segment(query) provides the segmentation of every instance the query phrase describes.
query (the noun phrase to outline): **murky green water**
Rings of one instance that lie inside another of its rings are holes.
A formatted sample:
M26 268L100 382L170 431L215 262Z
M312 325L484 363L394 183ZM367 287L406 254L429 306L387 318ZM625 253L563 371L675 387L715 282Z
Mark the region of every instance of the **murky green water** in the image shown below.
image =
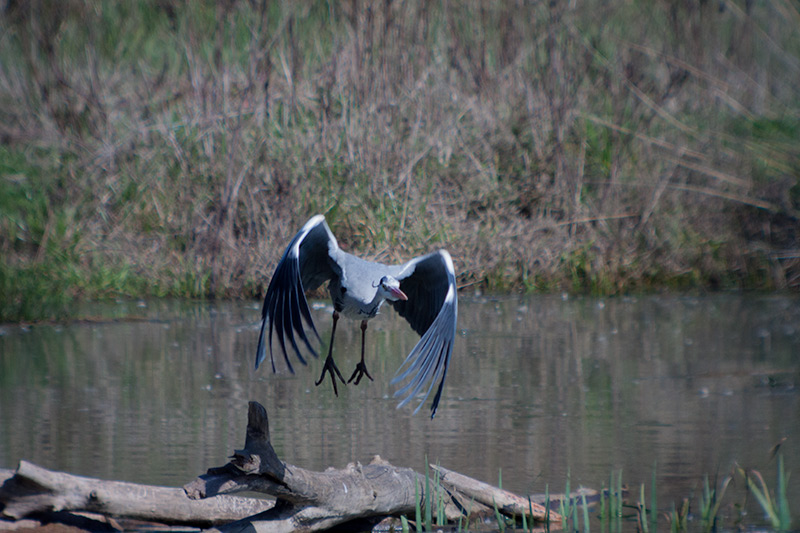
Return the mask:
M389 310L371 322L368 334L368 366L376 381L345 387L336 399L328 383L314 387L322 365L318 359L295 375L252 369L261 309L254 303L127 302L97 306L92 312L109 316L140 316L147 320L31 327L2 326L0 338L0 467L11 468L22 458L50 468L110 479L179 486L211 467L223 465L233 450L243 445L248 400L256 400L267 406L274 445L281 459L309 468L341 467L351 461L367 462L376 453L397 465L424 469L425 460L495 484L501 471L503 486L520 493L563 490L569 471L572 484L600 488L614 470L623 469L623 480L632 487L649 486L655 464L661 509L700 490L704 474L728 473L734 463L762 469L769 481L775 477L767 452L782 438L787 468L800 471L800 299L791 296L716 295L707 297L656 297L597 299L547 297L495 299L462 297L459 306L459 335L438 418L396 409L389 380L418 337ZM340 368L348 376L359 356L360 331L356 322L341 321L335 351ZM315 321L326 342L330 331L330 309L315 309ZM790 501L800 502L800 475L791 478Z

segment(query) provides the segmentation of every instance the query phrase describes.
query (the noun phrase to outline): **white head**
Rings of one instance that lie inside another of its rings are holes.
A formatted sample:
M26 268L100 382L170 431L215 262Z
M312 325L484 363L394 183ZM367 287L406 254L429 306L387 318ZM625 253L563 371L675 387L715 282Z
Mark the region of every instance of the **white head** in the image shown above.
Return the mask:
M390 301L406 300L408 299L405 293L400 288L400 284L398 280L391 276L385 276L381 278L378 286L378 290L384 299Z

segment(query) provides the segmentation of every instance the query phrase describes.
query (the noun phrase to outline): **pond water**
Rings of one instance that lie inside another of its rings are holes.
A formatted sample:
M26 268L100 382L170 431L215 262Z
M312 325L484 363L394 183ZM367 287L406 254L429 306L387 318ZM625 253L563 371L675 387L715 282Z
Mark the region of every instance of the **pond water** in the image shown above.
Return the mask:
M424 471L426 460L479 479L524 494L563 491L569 475L571 486L607 486L610 473L622 470L623 481L636 490L643 482L649 492L655 468L659 507L666 512L676 501L699 494L704 476L726 475L735 464L759 469L774 487L775 471L769 449L786 436L782 450L788 470L800 471L800 298L792 296L723 294L707 296L654 296L602 299L549 296L496 298L463 295L459 303L459 332L441 405L434 421L427 416L428 404L415 416L409 408L397 410L390 379L418 338L390 309L371 322L367 334L367 365L376 381L341 388L335 398L329 382L314 387L323 362L316 359L295 374L253 368L261 308L256 302L115 302L81 310L99 316L137 318L26 327L0 326L0 468L14 468L22 458L53 469L102 478L174 486L183 485L208 468L225 464L232 451L243 446L248 400L259 400L268 410L273 444L282 460L308 468L344 467L350 461L368 462L376 453L395 464ZM347 377L359 358L360 340L358 322L341 320L334 349L338 364ZM312 312L321 336L327 341L331 328L330 308L320 303ZM789 494L795 514L800 508L800 474L790 478Z

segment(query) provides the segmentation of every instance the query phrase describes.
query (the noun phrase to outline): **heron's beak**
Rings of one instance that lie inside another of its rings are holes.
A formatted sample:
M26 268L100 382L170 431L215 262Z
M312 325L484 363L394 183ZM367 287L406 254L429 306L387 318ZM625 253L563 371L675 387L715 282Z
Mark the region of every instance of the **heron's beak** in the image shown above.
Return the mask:
M392 295L392 296L398 300L407 301L408 299L407 295L402 291L399 288L389 287L389 291Z

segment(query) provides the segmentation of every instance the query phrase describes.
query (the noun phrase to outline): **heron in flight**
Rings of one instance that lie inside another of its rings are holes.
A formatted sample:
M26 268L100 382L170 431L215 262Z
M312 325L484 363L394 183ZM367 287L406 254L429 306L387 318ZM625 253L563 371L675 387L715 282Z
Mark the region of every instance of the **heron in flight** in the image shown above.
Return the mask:
M357 386L363 377L373 380L366 367L364 357L364 343L368 320L376 316L386 300L421 337L397 372L392 384L407 381L394 395L405 397L398 403L400 408L422 393L416 412L420 409L438 382L438 386L431 407L431 418L435 417L452 352L457 320L457 290L453 264L449 252L442 250L418 257L400 265L387 265L362 259L341 250L323 215L316 215L309 220L290 242L277 266L266 293L262 313L262 321L256 357L256 369L265 360L268 345L273 372L275 368L272 346L273 331L290 372L294 372L288 353L292 350L299 361L306 364L300 348L302 343L315 358L318 354L309 338L308 329L322 342L314 324L304 292L315 289L327 281L334 310L330 344L322 372L315 385L320 385L328 372L337 396L337 378L344 384L354 382ZM332 352L336 326L340 315L362 322L361 360L346 383L333 358Z

